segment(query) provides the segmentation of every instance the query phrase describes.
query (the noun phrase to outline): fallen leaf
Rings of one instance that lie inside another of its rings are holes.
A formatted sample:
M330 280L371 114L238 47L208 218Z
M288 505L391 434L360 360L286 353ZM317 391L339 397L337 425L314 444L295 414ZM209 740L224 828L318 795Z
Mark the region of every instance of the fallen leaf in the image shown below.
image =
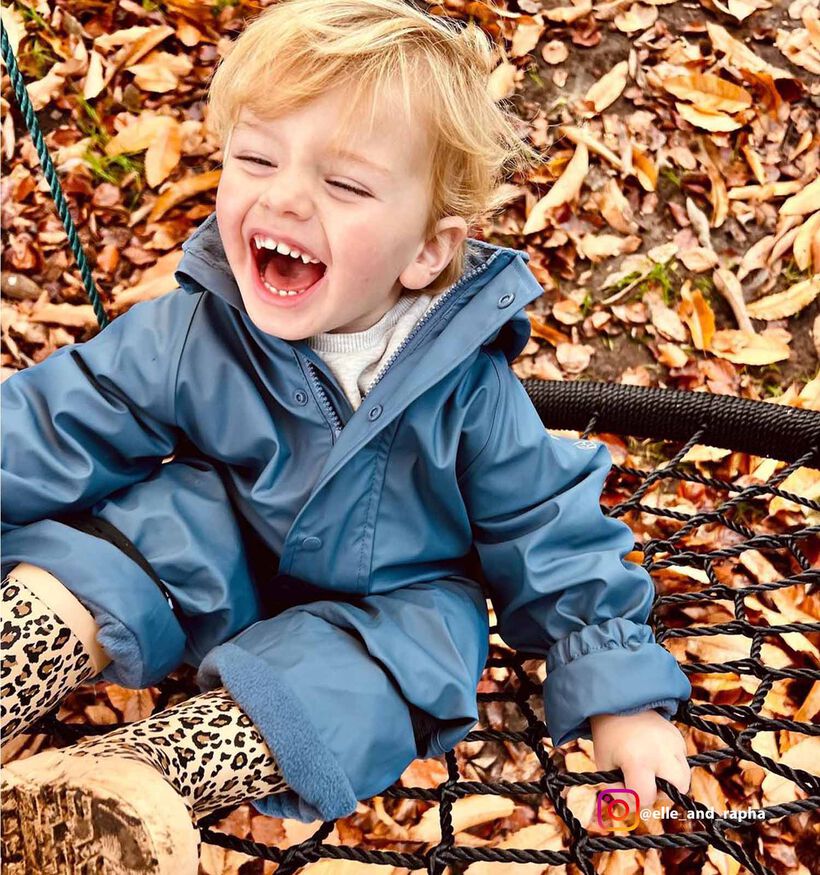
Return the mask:
M788 199L781 205L780 212L783 215L800 215L820 210L820 176L819 176L803 187L801 191Z
M718 112L735 113L752 106L752 95L745 89L715 75L709 74L692 74L670 77L662 82L664 88L675 96L693 103L697 109L707 112Z
M150 186L155 187L164 181L180 161L182 140L180 127L176 119L169 119L169 123L160 127L146 153L145 160L145 170L146 180Z
M692 125L713 132L728 132L739 129L742 125L730 116L717 112L707 112L693 105L676 102L675 106L682 117Z
M618 99L622 93L626 85L628 77L628 62L624 60L618 63L589 88L585 96L584 100L591 105L596 113L600 112Z
M788 343L789 333L781 329L769 329L759 334L755 334L733 329L724 329L714 332L709 350L716 355L737 364L756 365L764 365L787 360L790 354Z
M592 10L592 4L591 0L579 0L579 2L571 6L543 10L543 16L550 21L565 23L571 23L589 14Z
M573 200L578 196L585 180L589 167L588 148L582 143L577 145L574 153L563 172L547 194L534 205L526 221L522 233L526 235L545 229L549 211L562 204Z
M713 272L713 279L716 287L730 305L738 325L742 331L753 334L755 330L748 315L743 291L740 282L732 272L725 268L719 268Z
M795 262L800 270L808 270L814 261L814 272L820 274L820 210L808 218L799 228L793 242L793 255Z
M686 283L681 287L680 294L682 299L678 307L679 314L690 330L694 346L700 350L709 349L715 330L715 319L713 311L699 289L691 291Z
M614 23L618 30L624 33L633 33L645 30L655 24L659 14L657 8L653 5L648 6L640 3L634 3L625 11L620 12L615 16Z
M748 314L753 318L770 321L789 317L799 312L811 303L820 293L820 275L816 275L794 285L784 291L761 298L747 305Z
M452 826L455 834L484 823L511 815L516 807L511 798L500 796L480 796L476 795L457 799L452 806ZM440 806L436 804L424 812L419 822L410 831L411 840L432 843L438 842L441 838L440 823Z
M152 222L158 220L170 209L177 204L196 194L217 187L221 174L220 169L199 174L191 175L175 182L164 191L157 200L148 217L148 221Z

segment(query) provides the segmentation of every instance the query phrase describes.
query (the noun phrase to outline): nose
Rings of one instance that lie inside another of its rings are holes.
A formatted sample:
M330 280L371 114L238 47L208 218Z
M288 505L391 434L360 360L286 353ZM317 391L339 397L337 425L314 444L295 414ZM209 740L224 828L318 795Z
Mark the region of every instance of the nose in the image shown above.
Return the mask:
M276 215L289 215L304 220L311 216L314 208L311 195L304 174L298 170L284 170L280 169L269 178L260 197L260 204Z

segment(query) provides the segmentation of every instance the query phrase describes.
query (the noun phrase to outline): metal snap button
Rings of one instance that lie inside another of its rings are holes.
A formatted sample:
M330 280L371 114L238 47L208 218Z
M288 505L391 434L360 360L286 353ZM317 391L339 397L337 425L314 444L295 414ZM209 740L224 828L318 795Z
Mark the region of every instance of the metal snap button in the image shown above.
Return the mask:
M315 551L320 549L323 543L321 539L313 535L302 540L302 549L309 551Z
M514 301L515 297L515 293L506 293L499 298L498 303L498 308L502 309L507 307Z
M297 390L293 396L295 403L299 405L299 406L303 406L307 403L308 399L307 393L301 390Z
M383 405L377 404L368 411L368 417L370 421L374 421L380 417L383 411Z

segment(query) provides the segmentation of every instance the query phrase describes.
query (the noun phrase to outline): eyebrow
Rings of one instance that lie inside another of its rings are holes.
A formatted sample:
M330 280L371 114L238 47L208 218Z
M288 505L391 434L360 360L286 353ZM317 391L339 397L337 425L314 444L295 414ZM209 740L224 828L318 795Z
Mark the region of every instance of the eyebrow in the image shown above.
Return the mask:
M335 149L331 154L339 158L366 166L388 177L392 176L391 170L363 156L345 149ZM245 127L254 130L260 130L259 125L250 122L240 121L234 125L234 129L241 127Z

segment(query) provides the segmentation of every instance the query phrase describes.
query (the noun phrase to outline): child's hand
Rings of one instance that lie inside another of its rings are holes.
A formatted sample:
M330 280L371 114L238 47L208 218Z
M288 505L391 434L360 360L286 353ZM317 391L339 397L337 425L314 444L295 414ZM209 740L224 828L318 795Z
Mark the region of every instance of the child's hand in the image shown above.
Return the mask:
M608 770L621 767L624 777L624 786L637 792L641 807L652 807L657 799L656 775L666 779L684 794L690 787L691 771L686 759L685 741L676 726L653 709L623 716L606 714L592 716L590 720L596 765L599 770Z

